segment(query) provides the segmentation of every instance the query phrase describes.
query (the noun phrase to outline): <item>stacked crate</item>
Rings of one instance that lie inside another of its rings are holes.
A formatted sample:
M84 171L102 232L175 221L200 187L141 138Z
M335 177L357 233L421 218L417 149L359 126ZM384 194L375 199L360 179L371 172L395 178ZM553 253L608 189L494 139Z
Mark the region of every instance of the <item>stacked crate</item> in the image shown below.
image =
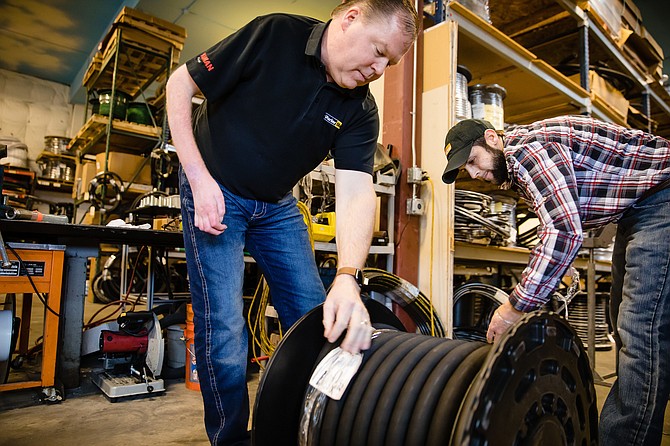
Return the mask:
M110 30L102 40L96 53L83 79L83 85L88 89L112 89L112 71L103 69L113 63L118 40L121 39L127 46L127 50L119 53L119 68L117 74L117 85L123 85L123 91L133 96L137 94L141 87L154 77L157 71L161 71L161 75L156 80L160 82L165 80L167 74L178 65L186 37L186 30L182 27L130 8L125 7L115 20ZM170 55L171 65L169 70L160 70L165 62L165 55Z

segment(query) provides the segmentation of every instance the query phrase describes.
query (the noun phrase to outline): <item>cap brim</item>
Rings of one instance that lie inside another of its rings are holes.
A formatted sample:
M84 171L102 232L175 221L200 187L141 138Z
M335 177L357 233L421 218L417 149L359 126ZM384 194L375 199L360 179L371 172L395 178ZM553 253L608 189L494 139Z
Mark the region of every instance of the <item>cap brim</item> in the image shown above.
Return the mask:
M459 170L455 169L449 170L448 166L444 172L442 176L442 181L447 184L452 184L455 180L458 175Z
M468 145L470 146L465 146L453 155L451 159L449 159L446 167L442 176L443 183L449 184L453 183L458 175L459 169L465 164L469 157L472 149L472 144Z

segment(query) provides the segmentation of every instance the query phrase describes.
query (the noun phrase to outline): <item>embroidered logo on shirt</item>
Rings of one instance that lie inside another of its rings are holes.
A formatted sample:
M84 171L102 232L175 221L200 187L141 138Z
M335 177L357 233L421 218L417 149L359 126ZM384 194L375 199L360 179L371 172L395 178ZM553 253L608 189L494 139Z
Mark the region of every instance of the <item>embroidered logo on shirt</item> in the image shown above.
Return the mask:
M325 121L331 125L338 129L340 129L342 125L342 122L334 117L328 113L324 113L324 121Z
M202 53L198 58L198 62L202 63L204 64L206 69L210 72L214 70L214 67L211 61L206 53Z

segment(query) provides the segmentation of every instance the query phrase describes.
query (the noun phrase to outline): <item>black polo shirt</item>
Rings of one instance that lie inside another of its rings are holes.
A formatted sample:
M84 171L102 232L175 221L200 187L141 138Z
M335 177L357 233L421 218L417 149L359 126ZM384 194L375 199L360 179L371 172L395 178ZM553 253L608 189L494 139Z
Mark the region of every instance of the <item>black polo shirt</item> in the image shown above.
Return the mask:
M257 18L235 33L186 63L188 71L206 98L194 113L194 134L205 163L214 178L234 193L244 197L269 202L276 202L288 193L300 179L324 160L330 149L335 160L335 168L372 173L379 123L377 106L367 86L350 90L326 81L326 71L320 60L320 44L327 24L311 18L285 14L272 14Z

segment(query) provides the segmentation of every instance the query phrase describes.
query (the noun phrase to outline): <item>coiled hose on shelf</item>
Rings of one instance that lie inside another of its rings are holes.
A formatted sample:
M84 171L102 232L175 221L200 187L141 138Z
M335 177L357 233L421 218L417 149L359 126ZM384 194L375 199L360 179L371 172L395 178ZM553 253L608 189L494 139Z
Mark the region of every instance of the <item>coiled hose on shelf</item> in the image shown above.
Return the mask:
M447 336L444 327L431 302L418 288L407 281L393 274L381 269L373 268L365 268L363 271L364 275L368 282L363 291L369 292L378 293L390 299L404 310L416 325L421 334L442 337Z
M464 284L455 290L453 298L453 330L454 338L459 339L486 342L486 335L488 327L495 310L502 304L509 299L509 295L502 290L489 284L472 282Z

